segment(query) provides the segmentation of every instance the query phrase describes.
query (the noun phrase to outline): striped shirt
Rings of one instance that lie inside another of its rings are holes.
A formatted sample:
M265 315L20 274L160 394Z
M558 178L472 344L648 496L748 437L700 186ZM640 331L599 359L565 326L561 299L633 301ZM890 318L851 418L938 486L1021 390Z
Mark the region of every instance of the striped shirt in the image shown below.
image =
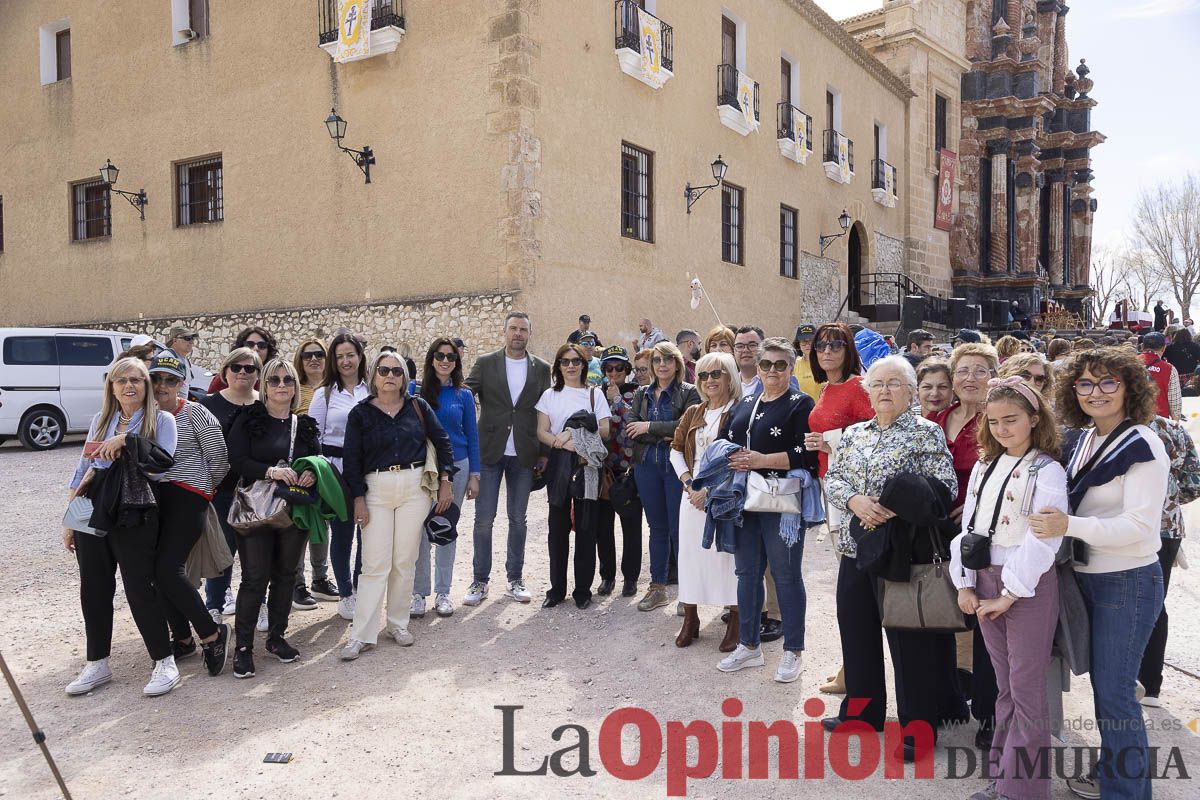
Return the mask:
M228 456L225 441L219 421L206 407L191 401L182 401L175 411L175 417L178 439L174 455L176 464L163 475L164 480L212 499L214 491L229 470Z

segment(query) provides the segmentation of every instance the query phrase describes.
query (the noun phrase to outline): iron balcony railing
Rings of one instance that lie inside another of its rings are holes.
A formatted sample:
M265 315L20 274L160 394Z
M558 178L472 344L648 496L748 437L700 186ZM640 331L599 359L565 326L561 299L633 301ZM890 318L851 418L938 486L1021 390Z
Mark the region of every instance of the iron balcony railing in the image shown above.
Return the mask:
M849 307L872 310L881 305L893 305L902 309L906 298L910 296L922 296L924 300L923 321L949 327L951 317L949 299L930 294L904 273L883 272L865 274L859 277L842 302L835 319L840 318L841 312Z
M615 0L615 49L627 48L641 54L640 26L638 18L640 8L636 0ZM666 70L673 71L673 30L671 26L659 19L661 25L662 41L661 64ZM656 19L654 15L643 12Z
M733 64L719 64L718 69L718 78L717 85L718 93L717 104L730 106L744 112L738 98L738 71ZM753 96L753 114L756 121L760 120L759 105L759 83L754 81Z
M779 102L777 106L777 139L795 140L797 128L803 127L806 145L809 151L813 150L812 141L812 118L788 102Z
M887 171L891 171L892 175L892 188L891 192L893 196L898 196L896 173L894 167L882 159L873 159L871 173L871 189L883 189L887 187L886 178Z
M371 8L372 15L371 30L377 30L387 27L397 27L403 29L405 25L402 0L373 0ZM318 0L319 30L319 44L327 44L338 40L338 27L337 0Z
M833 129L828 129L823 132L823 161L827 162L838 163L838 153L837 138L841 133ZM850 171L854 171L854 142L847 137L848 164Z

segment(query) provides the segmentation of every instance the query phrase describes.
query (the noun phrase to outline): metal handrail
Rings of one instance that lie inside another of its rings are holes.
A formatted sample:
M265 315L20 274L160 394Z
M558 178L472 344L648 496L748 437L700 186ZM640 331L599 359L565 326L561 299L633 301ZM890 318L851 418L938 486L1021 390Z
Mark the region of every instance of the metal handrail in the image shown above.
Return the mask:
M717 106L727 105L739 110L743 110L738 99L738 71L735 65L729 64L721 64L717 66L718 82L718 89ZM754 81L753 106L754 117L757 122L760 118L759 105L759 83Z
M805 127L805 139L808 151L812 152L812 117L788 102L779 102L777 106L777 138L794 140L795 136L796 124L801 121Z
M837 144L837 137L841 133L835 129L826 129L823 133L823 161L835 163L838 161ZM854 172L854 142L847 137L848 149L848 165L851 172Z
M880 288L891 288L895 290L894 303L902 307L905 296L920 295L926 298L924 320L947 326L950 318L949 300L930 293L921 287L906 274L891 272L877 272L861 276L855 289L848 290L839 307L834 319L839 319L849 303L852 294L856 291L860 294L860 305L880 305L881 295ZM869 298L869 302L861 301L864 297ZM883 297L886 302L893 297Z
M371 30L378 30L385 27L405 28L405 20L403 12L403 0L373 0ZM324 45L338 40L338 0L318 0L319 34L318 43Z

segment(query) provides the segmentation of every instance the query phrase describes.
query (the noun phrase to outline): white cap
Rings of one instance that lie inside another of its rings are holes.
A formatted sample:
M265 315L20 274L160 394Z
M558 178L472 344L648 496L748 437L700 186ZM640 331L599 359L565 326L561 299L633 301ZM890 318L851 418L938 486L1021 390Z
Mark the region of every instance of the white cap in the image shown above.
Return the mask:
M153 337L143 334L138 334L133 337L130 343L130 347L138 347L155 342L154 341Z

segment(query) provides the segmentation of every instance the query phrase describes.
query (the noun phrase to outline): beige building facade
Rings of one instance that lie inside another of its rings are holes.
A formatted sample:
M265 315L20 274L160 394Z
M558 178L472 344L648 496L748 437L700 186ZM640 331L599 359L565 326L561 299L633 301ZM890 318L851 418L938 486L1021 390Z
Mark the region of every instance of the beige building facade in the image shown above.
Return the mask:
M926 194L932 193L926 121L930 87L951 84L956 52L932 34L945 59L924 84L902 78L901 63L918 61L902 30L874 48L900 77L809 0L661 0L654 2L487 0L467 4L371 0L371 57L335 63L336 1L265 17L253 4L179 0L23 1L0 5L0 150L13 168L0 177L4 234L0 265L0 325L93 324L160 333L177 321L196 322L216 353L241 321L273 324L284 347L343 323L367 331L375 344L406 342L419 351L436 334L460 335L481 349L496 345L503 312L516 307L534 314L536 350L550 353L586 311L605 342L628 343L643 315L667 332L716 324L707 303L692 311L687 282L699 275L723 322L761 324L770 334L789 335L797 322L831 320L853 282L873 272L901 272L920 255L939 271L945 243L924 240ZM345 147L373 149L370 183L325 131L330 106L349 123ZM641 24L659 20L659 71L645 80ZM683 187L713 183L710 165L719 155L727 167L723 182L688 206ZM146 193L145 218L112 189ZM854 143L854 171L839 162L839 135ZM121 170L112 188L98 182L106 158ZM822 252L821 235L842 233L837 219L845 209L852 224ZM885 181L875 161L893 170Z

